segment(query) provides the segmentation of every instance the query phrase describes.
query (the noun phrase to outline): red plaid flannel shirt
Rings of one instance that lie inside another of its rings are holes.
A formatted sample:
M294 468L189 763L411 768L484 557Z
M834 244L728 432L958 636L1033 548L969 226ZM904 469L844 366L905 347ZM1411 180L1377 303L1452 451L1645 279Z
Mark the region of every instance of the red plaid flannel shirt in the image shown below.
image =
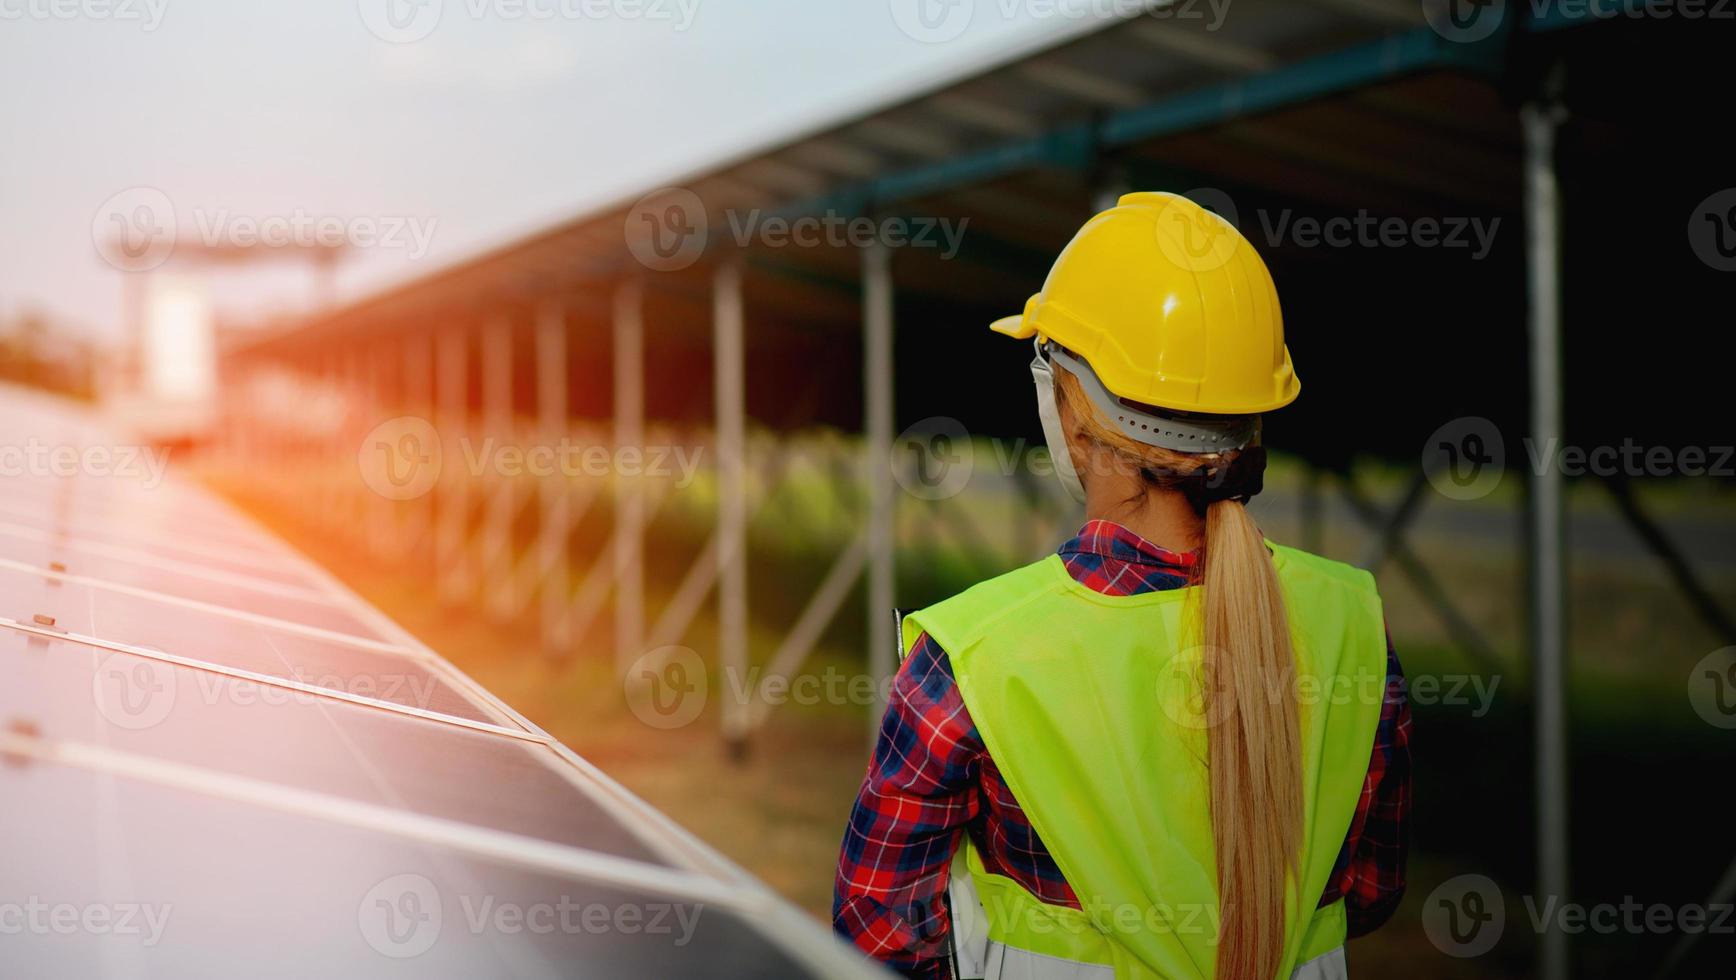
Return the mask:
M970 833L989 871L1010 877L1044 902L1078 908L1079 902L991 759L958 691L946 653L926 633L918 639L894 681L875 751L847 826L835 882L834 928L863 952L913 977L945 977L948 921L943 901L950 861L963 833ZM1344 898L1352 937L1371 931L1388 918L1404 892L1410 798L1410 712L1401 669L1389 639L1387 691L1362 794L1322 905ZM1187 585L1197 565L1197 553L1172 553L1109 521L1092 521L1058 551L1074 579L1106 595L1130 595Z

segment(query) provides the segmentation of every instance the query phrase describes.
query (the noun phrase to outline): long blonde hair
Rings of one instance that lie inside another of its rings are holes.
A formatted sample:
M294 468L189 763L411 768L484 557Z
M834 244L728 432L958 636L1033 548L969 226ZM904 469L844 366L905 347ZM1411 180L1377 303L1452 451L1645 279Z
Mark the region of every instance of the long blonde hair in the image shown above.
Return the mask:
M1291 680L1296 661L1279 581L1263 537L1240 500L1218 500L1205 505L1202 567L1195 580L1201 587L1205 718L1218 720L1208 732L1211 825L1217 860L1217 877L1222 930L1216 958L1216 980L1271 980L1281 966L1285 936L1286 884L1299 863L1303 820L1300 711L1296 698L1278 695ZM1203 481L1200 467L1227 468L1238 452L1207 455L1185 454L1147 445L1121 433L1102 420L1071 372L1056 369L1057 399L1069 406L1087 436L1137 468L1149 488L1188 489L1188 481Z

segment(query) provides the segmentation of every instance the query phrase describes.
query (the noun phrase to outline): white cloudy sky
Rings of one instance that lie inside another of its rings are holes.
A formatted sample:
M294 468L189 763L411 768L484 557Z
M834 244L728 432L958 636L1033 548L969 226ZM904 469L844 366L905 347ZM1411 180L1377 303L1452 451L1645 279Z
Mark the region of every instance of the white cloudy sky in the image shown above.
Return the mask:
M92 247L92 221L115 193L143 185L166 193L181 224L292 216L412 219L433 230L426 257L411 261L411 249L373 249L345 267L340 294L351 297L640 190L727 153L797 131L996 54L1081 28L1106 5L1084 2L1060 8L1022 0L929 0L940 14L971 16L961 37L938 44L901 29L915 0L419 0L441 16L429 34L408 43L388 43L369 29L395 0L0 0L0 319L28 308L50 311L104 337L116 332L121 278ZM286 272L230 280L219 300L233 314L305 302L306 277ZM527 16L528 9L572 13L548 18Z

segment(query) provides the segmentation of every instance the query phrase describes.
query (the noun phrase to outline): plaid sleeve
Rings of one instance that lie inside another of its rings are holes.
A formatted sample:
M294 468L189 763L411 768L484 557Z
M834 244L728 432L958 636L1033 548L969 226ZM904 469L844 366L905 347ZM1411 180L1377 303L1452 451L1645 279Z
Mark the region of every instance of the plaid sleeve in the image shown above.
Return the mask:
M1409 746L1411 715L1403 673L1389 634L1387 640L1387 672L1386 689L1367 774L1353 822L1322 905L1343 897L1349 922L1348 935L1353 938L1371 932L1386 922L1404 895L1411 797L1411 763Z
M947 917L943 901L950 861L968 822L977 814L979 795L976 788L983 746L961 698L946 653L926 634L922 634L895 678L872 758L847 825L835 881L833 928L867 955L912 977L945 978L947 971Z

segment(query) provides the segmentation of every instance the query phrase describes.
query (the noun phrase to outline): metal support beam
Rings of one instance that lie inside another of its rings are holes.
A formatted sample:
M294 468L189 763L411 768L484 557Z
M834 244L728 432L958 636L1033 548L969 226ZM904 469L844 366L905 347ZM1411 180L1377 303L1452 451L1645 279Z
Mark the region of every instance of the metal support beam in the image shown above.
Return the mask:
M442 597L450 601L462 598L469 588L468 552L470 479L463 467L463 444L469 425L467 339L462 328L450 328L440 333L436 341L437 378L436 391L444 463L437 507L435 551L435 567Z
M485 598L492 612L502 616L509 615L516 602L516 577L513 573L513 530L516 513L515 482L512 477L486 469L479 477L488 497L479 563ZM513 364L511 323L503 318L495 318L488 323L483 332L481 356L484 420L483 447L492 442L497 449L514 443L513 410Z
M337 506L329 515L341 535L366 547L370 500L376 498L364 482L357 479L350 462L360 437L372 424L365 421L368 413L364 375L364 351L358 346L346 346L341 355L339 373L346 423L337 430L330 460L330 475L336 486Z
M413 332L406 335L403 341L402 362L403 375L401 389L400 409L406 415L425 419L432 423L435 412L433 370L433 339L427 335ZM403 546L405 555L413 558L420 554L434 516L432 499L431 495L422 498L405 501L400 504L403 517Z
M1402 539L1426 500L1430 485L1426 470L1419 467L1413 474L1400 501L1374 530L1375 534L1358 566L1373 574L1378 572L1396 543Z
M863 250L864 387L866 438L864 469L869 505L868 527L867 614L869 647L866 661L876 692L895 667L894 634L896 501L891 467L893 432L894 296L890 249L879 242ZM875 705L868 720L870 744L877 737L882 706Z
M1676 546L1661 526L1657 524L1645 510L1626 479L1612 476L1603 480L1619 510L1634 531L1662 562L1681 593L1719 642L1736 643L1736 624L1725 612L1712 592L1700 580L1688 559Z
M740 257L730 256L716 270L713 281L716 439L718 498L716 563L718 572L718 653L723 685L744 682L748 656L748 612L746 542L745 374L743 277ZM727 746L738 757L744 749L747 730L747 705L727 697L722 703L722 731Z
M1532 615L1536 741L1538 889L1543 901L1568 902L1568 757L1564 671L1565 639L1565 589L1563 487L1560 469L1544 466L1531 482ZM1530 436L1538 446L1558 445L1563 433L1561 324L1560 319L1559 200L1555 156L1555 135L1562 115L1559 106L1548 102L1534 102L1522 108L1530 347ZM1541 935L1539 976L1545 980L1565 980L1570 970L1566 932L1556 926Z
M779 683L787 684L791 675L799 669L843 604L865 565L868 551L867 535L865 530L855 538L834 562L769 662L760 683L748 695L753 698L749 712L750 727L757 729L765 723L772 706L768 693ZM890 621L889 611L877 618Z
M645 624L643 550L646 510L645 487L641 477L631 477L615 473L614 569L616 586L614 631L618 668L623 669L643 652ZM616 291L613 308L614 441L618 460L628 448L643 452L644 437L644 364L643 281L634 277L622 283Z
M382 343L364 351L363 404L361 423L357 430L358 438L388 418L385 408L388 402L385 393L388 349ZM364 480L365 505L362 513L366 521L365 536L369 550L377 558L385 558L391 555L396 544L395 523L398 517L397 503L367 488Z
M1470 618L1459 611L1448 591L1434 576L1411 548L1401 532L1388 542L1386 553L1399 567L1425 602L1433 607L1446 629L1465 653L1492 675L1505 669L1501 659ZM1381 535L1386 533L1386 517L1377 506L1364 495L1351 476L1345 475L1341 481L1342 494L1355 515L1372 534Z
M544 644L551 651L565 653L572 645L571 621L569 612L570 566L567 553L572 492L569 476L558 470L541 478L538 487L542 508L538 524L538 552L542 595L541 620ZM556 300L538 310L535 334L539 439L549 447L557 446L566 433L568 404L568 361L565 310Z

